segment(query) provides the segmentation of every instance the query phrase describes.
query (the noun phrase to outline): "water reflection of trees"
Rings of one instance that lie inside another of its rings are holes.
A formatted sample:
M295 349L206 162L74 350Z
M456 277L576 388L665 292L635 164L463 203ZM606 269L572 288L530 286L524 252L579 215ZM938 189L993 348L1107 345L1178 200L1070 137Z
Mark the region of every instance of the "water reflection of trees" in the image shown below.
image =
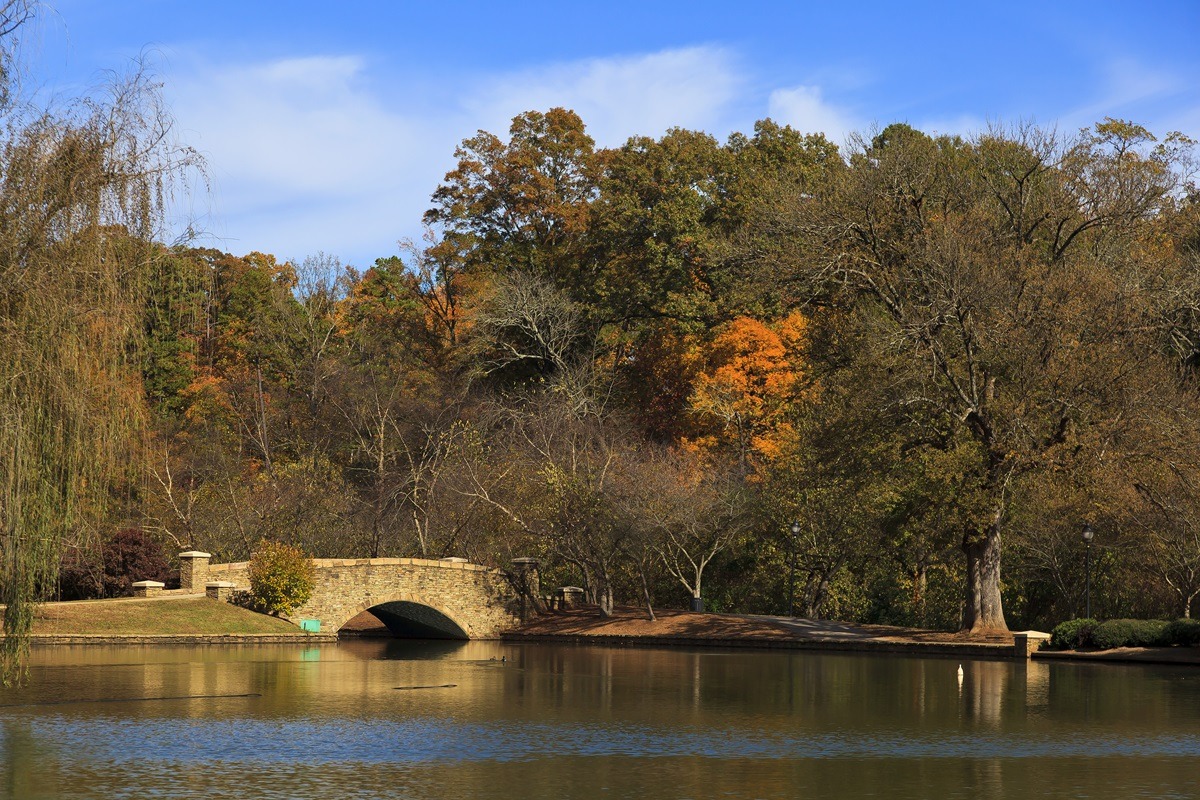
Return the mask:
M120 730L134 730L107 720L134 721L143 745L185 734L210 742L222 728L268 720L265 731L307 731L315 750L362 755L351 741L356 731L411 730L392 721L428 720L432 730L468 755L482 734L494 755L498 742L518 745L535 756L522 763L499 763L486 756L454 763L456 795L579 796L581 788L607 787L616 796L871 796L890 786L894 797L1051 795L1121 783L1090 776L1104 766L1091 760L1088 771L1066 773L1049 765L1056 759L1002 758L992 754L1013 742L1068 741L1082 731L1130 734L1195 730L1195 682L1177 680L1180 672L1007 661L964 661L961 688L957 660L720 650L670 650L374 641L312 648L184 649L171 653L147 650L144 663L130 663L132 650L110 653L122 665L71 667L51 656L23 698L211 696L180 701L17 708L0 731L0 797L56 796L55 786L77 786L81 776L94 776L98 785L121 785L129 768L145 783L154 770L163 770L175 751L147 753L147 764L89 762L26 720L94 718L83 730L113 732L97 753L122 747ZM361 790L404 787L412 797L438 797L437 766L414 762L411 750L422 742L383 738L368 772L314 755L325 789L336 779ZM180 768L192 788L218 785L235 773L249 792L285 778L259 762L243 776L237 763L215 764L200 752ZM604 751L609 735L628 748L643 741L666 749L668 756ZM572 736L582 736L598 748L594 758L571 756ZM397 692L396 686L449 684L454 688ZM262 697L219 699L249 691ZM349 745L326 741L347 735Z
M0 723L0 797L29 799L55 797L59 795L59 765L45 745L35 738L29 722L9 719Z
M963 683L957 686L957 660L786 652L622 648L369 640L316 647L72 648L38 650L34 656L40 679L19 698L79 699L211 696L256 693L255 712L271 715L385 715L427 709L473 717L496 712L532 718L552 710L571 719L587 720L597 715L621 715L634 720L653 720L669 714L693 721L718 713L730 722L773 729L852 725L859 721L899 728L942 721L994 728L1030 715L1066 722L1082 716L1092 722L1152 726L1171 720L1196 720L1191 685L1172 678L1180 670L1010 661L963 661ZM161 707L150 705L126 712L137 717L182 717L235 716L247 711L246 703L223 703L210 697ZM457 685L437 696L397 698L396 685ZM7 693L0 700L8 703L19 696ZM110 705L95 713L116 713Z

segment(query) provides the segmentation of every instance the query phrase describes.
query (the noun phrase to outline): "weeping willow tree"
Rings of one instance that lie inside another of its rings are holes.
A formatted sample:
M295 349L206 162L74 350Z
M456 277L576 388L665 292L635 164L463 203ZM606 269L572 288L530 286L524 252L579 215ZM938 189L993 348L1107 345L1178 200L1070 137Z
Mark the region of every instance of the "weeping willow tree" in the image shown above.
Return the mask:
M128 478L146 414L140 379L140 332L150 271L163 250L156 242L171 193L196 159L191 151L176 144L156 87L142 70L112 81L103 91L49 111L37 111L19 96L12 66L16 32L31 18L30 2L11 0L0 6L0 41L3 45L5 91L0 139L0 601L4 606L0 674L5 684L22 680L35 604L53 591L64 543L93 537L109 509L115 484Z

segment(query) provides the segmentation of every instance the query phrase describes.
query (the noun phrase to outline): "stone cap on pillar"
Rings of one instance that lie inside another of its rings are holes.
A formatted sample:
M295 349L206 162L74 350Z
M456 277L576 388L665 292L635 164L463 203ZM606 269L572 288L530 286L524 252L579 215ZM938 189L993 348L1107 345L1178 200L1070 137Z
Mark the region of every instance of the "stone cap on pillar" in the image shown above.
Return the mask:
M205 583L205 593L208 598L215 600L230 600L235 592L236 587L234 583L230 581L210 581Z
M211 558L211 554L209 553L198 551L187 551L179 553L178 557L182 559Z
M1049 640L1053 636L1049 633L1031 630L1025 631L1016 631L1011 634L1015 637L1019 636L1035 640Z
M164 583L159 581L147 580L133 582L131 586L134 597L155 597L161 595L164 587Z
M513 564L523 568L536 568L539 564L539 559L531 557L520 557L512 559Z
M1013 632L1014 648L1014 655L1018 658L1029 658L1052 638L1051 634L1043 632L1030 630Z

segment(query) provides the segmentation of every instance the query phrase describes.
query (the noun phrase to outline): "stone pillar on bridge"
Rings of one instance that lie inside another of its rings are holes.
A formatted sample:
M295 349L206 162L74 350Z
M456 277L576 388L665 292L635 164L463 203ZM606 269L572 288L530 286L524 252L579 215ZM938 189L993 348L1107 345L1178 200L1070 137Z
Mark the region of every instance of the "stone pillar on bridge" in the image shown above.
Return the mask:
M208 580L208 570L211 554L198 551L187 551L179 554L180 564L180 588L190 593L199 594L205 592L205 585Z

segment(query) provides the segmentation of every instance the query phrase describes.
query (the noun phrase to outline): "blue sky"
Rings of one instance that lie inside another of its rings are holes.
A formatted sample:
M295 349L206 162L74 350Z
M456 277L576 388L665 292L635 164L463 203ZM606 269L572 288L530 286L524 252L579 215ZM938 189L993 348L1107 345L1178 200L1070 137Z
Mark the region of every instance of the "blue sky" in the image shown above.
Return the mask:
M560 105L577 109L600 145L616 146L633 134L658 135L673 126L703 129L722 138L767 116L842 142L847 134L900 120L929 131L970 134L993 122L1032 120L1068 133L1108 116L1132 119L1159 133L1177 129L1200 139L1200 2L859 2L849 6L826 3L605 2L601 3L383 2L57 0L25 48L39 86L66 93L97 82L103 69L123 69L140 53L150 53L177 121L179 136L207 155L212 188L179 200L175 214L206 233L203 243L240 254L257 249L296 260L321 250L362 268L397 251L396 239L420 236L420 217L440 177L452 166L454 146L480 128L502 134L515 113Z

